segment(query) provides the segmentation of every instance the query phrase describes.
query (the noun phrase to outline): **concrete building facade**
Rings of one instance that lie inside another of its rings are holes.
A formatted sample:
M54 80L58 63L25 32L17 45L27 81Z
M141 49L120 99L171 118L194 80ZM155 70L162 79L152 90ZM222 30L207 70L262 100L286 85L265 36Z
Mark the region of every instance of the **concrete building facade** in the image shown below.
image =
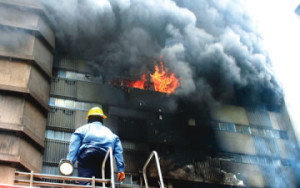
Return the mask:
M1 130L0 135L0 144L1 142L0 157L1 164L0 179L0 183L13 183L14 173L15 170L32 170L41 172L47 114L48 110L48 104L53 58L52 52L55 47L55 40L54 33L48 23L42 7L38 1L27 0L23 1L10 1L0 0L0 37L0 97L0 126Z

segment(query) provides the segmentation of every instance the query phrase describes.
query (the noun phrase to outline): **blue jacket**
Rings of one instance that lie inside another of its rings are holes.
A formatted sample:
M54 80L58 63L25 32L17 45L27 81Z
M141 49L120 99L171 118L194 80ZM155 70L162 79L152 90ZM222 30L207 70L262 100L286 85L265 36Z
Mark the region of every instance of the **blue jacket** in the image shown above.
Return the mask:
M67 159L71 161L74 164L78 158L79 153L84 149L89 148L97 148L105 152L107 152L108 147L112 147L113 154L116 160L116 163L118 168L118 172L124 172L125 164L124 166L123 153L123 149L120 141L118 136L111 132L111 130L106 127L102 125L102 123L97 121L92 123L87 124L80 127L72 134L69 147L69 152L67 156Z

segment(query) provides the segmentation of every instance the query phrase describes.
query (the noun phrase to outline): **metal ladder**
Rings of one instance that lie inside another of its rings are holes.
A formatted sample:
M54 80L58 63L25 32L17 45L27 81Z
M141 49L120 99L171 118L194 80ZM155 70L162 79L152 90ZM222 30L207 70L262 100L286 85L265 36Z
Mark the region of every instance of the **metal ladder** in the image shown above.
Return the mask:
M149 188L148 182L146 174L146 169L148 165L149 164L151 159L152 159L154 155L155 156L155 160L158 173L160 182L160 188L164 188L164 184L162 175L159 161L158 155L156 151L152 151L152 152L148 158L145 164L144 163L143 171L143 175L145 183L145 187L148 188Z

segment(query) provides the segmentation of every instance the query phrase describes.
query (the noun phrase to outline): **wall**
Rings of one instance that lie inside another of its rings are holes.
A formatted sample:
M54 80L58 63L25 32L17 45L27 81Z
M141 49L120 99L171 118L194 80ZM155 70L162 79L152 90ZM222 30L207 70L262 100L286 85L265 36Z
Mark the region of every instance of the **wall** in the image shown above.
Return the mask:
M44 143L49 96L50 86L50 78L52 74L52 64L53 58L52 51L55 47L55 40L53 31L44 12L43 8L37 0L0 0L0 87L0 127L1 131L0 136L1 143L0 152L1 174L1 183L7 183L12 184L14 177L14 171L18 169L29 171L41 172L42 166L42 159L44 148Z

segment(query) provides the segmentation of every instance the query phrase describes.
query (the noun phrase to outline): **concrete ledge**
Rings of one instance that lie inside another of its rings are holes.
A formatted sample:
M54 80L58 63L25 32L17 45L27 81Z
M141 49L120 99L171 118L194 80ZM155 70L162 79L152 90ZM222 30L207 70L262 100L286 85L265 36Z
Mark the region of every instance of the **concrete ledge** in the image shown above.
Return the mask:
M48 104L44 102L43 101L38 95L33 92L28 88L18 87L12 86L1 84L0 85L0 91L3 90L1 91L6 91L20 93L25 94L29 96L36 102L47 112L49 110L48 108Z
M38 27L22 26L15 24L0 23L0 27L11 27L17 29L18 29L34 32L39 36L43 38L43 42L44 41L48 44L46 44L52 51L55 47L55 43L52 41L51 41L45 37L45 36Z
M0 130L5 130L7 131L16 132L22 136L23 136L30 139L30 141L34 142L39 148L39 149L44 150L44 140L42 140L26 127L26 126L18 124L14 124L8 123L0 122Z
M14 163L21 166L27 170L29 171L33 170L35 172L39 172L40 170L36 168L27 162L24 161L20 159L20 156L11 155L5 154L1 154L0 152L0 162L3 163L3 162L6 163Z
M41 11L43 11L43 8L41 4L37 2L39 2L40 1L32 0L0 0L0 3L5 4L17 6L29 8L34 9Z
M35 65L39 69L48 77L51 77L52 73L53 57L52 50L47 47L45 40L41 37L37 35L35 31L28 31L23 29L13 28L15 27L4 26L0 24L0 35L3 35L3 37L10 38L8 43L4 41L0 41L0 58L2 57L11 60L11 59L27 61Z
M4 58L11 59L24 60L28 62L29 63L33 64L47 76L48 80L50 80L52 76L52 73L47 70L41 63L39 63L36 61L34 56L26 55L22 55L14 53L1 53L1 50L0 52L0 59L1 57Z

